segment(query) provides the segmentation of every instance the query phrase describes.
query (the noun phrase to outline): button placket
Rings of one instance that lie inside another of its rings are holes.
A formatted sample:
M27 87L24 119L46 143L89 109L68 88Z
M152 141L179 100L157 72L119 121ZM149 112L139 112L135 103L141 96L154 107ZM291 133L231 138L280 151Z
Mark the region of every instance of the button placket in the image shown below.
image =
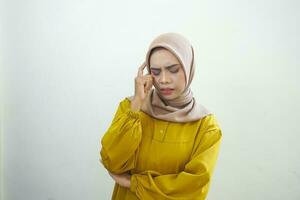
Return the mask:
M167 122L156 120L155 123L154 138L154 139L159 141L163 141L165 137L166 130L168 123L169 122Z

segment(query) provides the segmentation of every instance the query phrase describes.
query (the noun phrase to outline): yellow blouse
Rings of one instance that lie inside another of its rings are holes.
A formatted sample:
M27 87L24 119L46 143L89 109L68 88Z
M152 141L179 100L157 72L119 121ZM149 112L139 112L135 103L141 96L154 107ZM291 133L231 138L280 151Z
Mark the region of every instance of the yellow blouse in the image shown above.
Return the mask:
M214 115L209 115L197 121L185 123L178 123L165 121L154 118L141 111L132 111L130 107L130 101L126 98L121 101L110 126L104 135L101 140L102 147L100 152L101 162L108 171L119 174L127 172L131 173L131 184L130 188L126 188L119 185L115 184L112 196L112 200L164 200L168 199L181 200L205 200L208 191L213 171L217 158L219 150L222 133L217 121Z

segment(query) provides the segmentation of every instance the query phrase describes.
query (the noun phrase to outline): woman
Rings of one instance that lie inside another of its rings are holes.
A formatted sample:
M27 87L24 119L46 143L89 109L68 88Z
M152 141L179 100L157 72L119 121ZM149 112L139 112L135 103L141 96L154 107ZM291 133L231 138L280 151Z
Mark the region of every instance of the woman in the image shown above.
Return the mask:
M187 39L177 33L165 33L154 39L148 50L145 63L138 69L138 73L135 79L135 96L124 98L120 103L111 125L101 140L102 148L100 154L102 163L116 183L113 192L112 199L121 200L133 200L137 199L148 200L174 199L179 200L202 200L206 198L213 171L218 154L222 133L214 115L203 106L196 102L190 87L195 71L193 48ZM143 71L146 66L149 74L143 76Z

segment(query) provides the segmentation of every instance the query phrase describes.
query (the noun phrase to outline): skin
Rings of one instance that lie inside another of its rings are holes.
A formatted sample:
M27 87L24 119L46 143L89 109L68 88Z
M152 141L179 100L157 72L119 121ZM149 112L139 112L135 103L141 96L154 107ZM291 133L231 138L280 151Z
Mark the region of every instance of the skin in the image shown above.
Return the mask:
M176 56L175 56L169 51L163 48L158 48L153 51L150 58L150 74L143 75L143 71L146 66L145 62L139 67L137 75L135 78L135 94L133 99L131 102L131 109L134 111L139 111L142 105L153 85L154 85L159 94L160 94L167 100L171 100L176 98L184 91L186 82L185 75L183 68ZM116 174L109 172L110 176L114 179L116 183L123 187L130 188L131 182L130 183L131 175L127 173L120 174ZM172 88L173 91L171 95L166 95L161 92L161 88Z
M154 80L154 85L157 90L157 91L163 98L167 100L171 100L176 98L181 95L185 88L185 74L182 66L175 55L174 55L169 51L163 48L159 48L161 49L156 50L151 54L150 61L150 70ZM160 90L164 88L169 88L173 89L173 91L171 95L166 95Z
M115 182L119 184L119 185L123 187L130 188L130 186L131 180L130 182L131 175L127 173L120 174L116 174L109 172L109 175L113 178Z

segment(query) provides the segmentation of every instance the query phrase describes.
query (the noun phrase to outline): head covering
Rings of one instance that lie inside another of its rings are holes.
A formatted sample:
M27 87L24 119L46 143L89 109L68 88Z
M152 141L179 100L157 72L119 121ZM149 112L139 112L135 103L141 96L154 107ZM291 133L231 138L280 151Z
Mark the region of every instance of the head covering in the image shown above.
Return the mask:
M194 59L194 55L193 48L189 41L184 37L177 33L164 33L155 38L150 45L147 52L146 57L146 62L148 71L150 74L150 57L153 49L158 47L162 47L168 50L175 55L181 64L184 70L185 74L186 85L184 90L181 95L174 99L170 100L165 99L159 94L155 88L152 88L149 92L141 108L142 111L155 118L167 121L174 122L190 122L198 120L212 113L206 109L203 105L197 103L190 88L190 85L193 79L195 70ZM133 96L127 98L132 101Z

